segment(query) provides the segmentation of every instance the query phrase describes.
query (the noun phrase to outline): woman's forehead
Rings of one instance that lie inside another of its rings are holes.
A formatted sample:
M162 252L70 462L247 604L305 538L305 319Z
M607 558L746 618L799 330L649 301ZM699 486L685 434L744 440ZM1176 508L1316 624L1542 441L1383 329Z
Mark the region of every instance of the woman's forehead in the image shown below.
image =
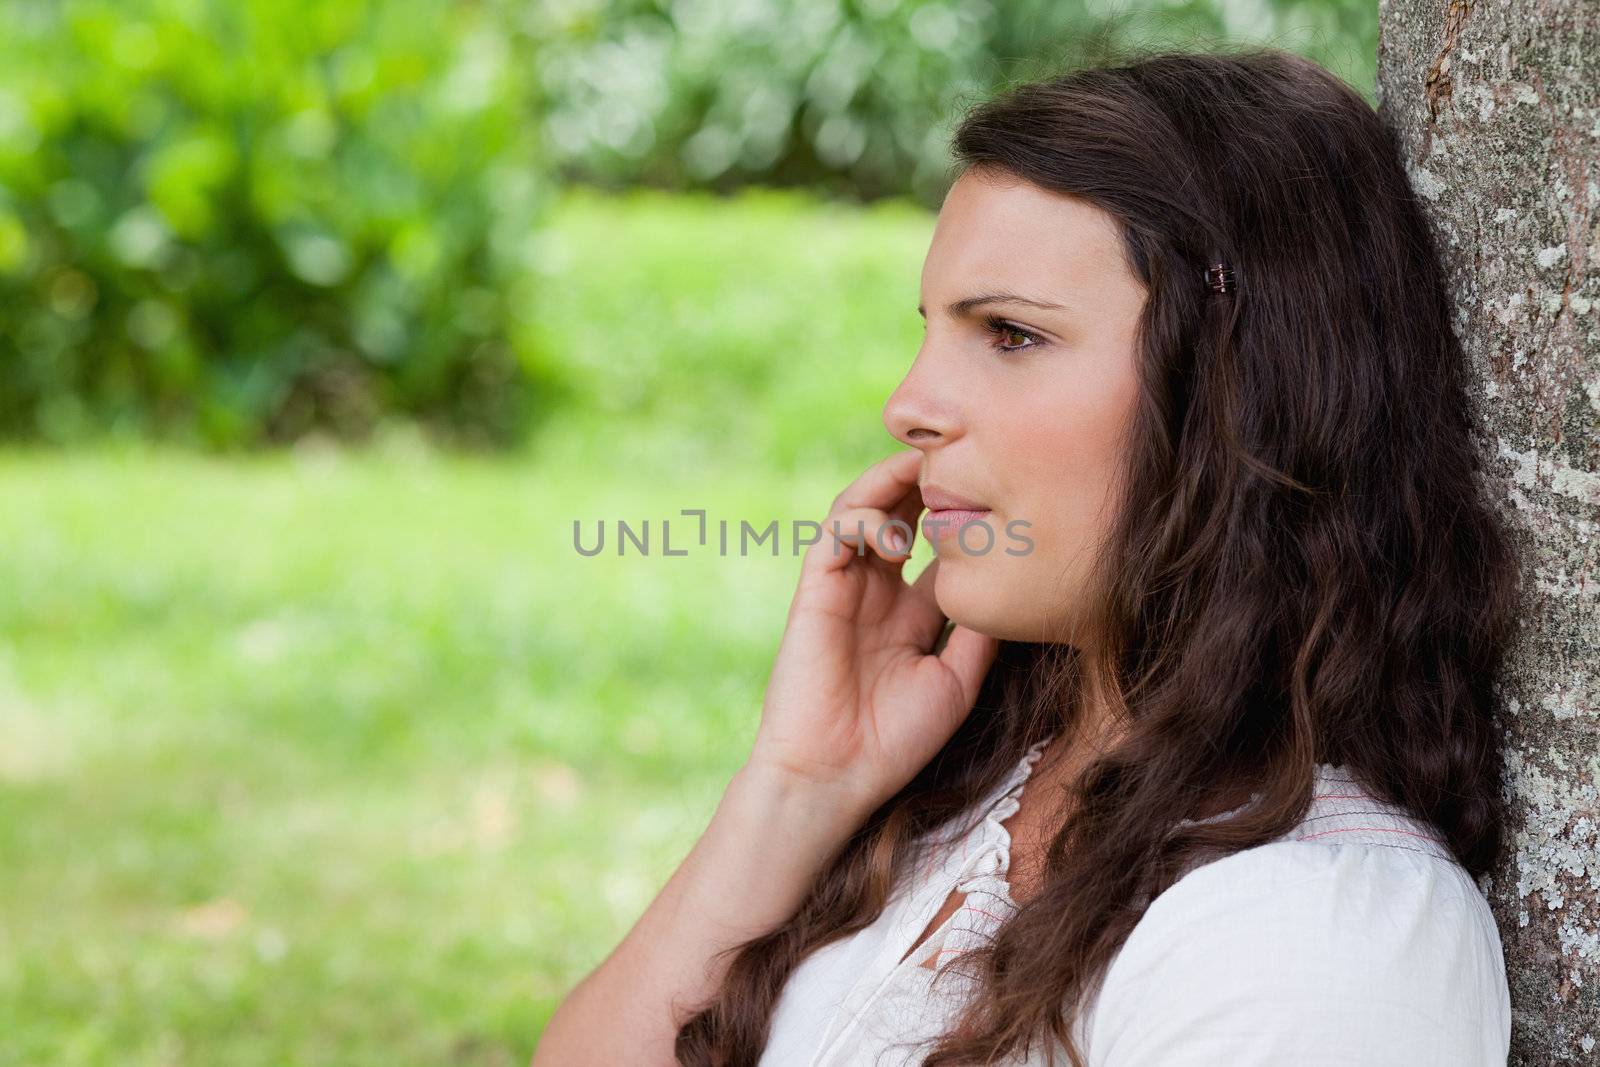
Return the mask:
M953 186L941 209L923 269L922 295L929 310L966 297L980 284L984 290L1015 292L1038 300L1073 306L1101 288L1135 281L1125 267L1117 224L1113 216L1085 200L1050 191L1019 180L1000 182L973 177L969 171Z

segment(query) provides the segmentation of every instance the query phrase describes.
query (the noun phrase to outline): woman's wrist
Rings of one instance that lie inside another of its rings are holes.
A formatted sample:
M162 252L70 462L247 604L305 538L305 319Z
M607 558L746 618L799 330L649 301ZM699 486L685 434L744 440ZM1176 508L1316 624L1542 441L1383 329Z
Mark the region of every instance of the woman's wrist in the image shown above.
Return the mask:
M750 761L733 774L724 796L723 805L731 809L737 820L752 830L776 835L814 855L819 863L839 848L862 825L873 808L843 787L821 782L757 761Z

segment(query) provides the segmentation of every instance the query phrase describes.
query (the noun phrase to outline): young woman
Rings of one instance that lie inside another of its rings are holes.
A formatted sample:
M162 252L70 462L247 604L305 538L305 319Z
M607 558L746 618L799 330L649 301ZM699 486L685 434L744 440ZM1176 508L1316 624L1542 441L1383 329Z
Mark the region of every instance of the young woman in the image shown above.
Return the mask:
M734 777L704 836L633 930L551 1020L534 1063L792 1067L1056 1063L1100 1067L1505 1063L1511 1013L1499 937L1475 878L1492 866L1503 837L1500 741L1491 686L1512 626L1518 577L1506 534L1481 498L1459 347L1429 230L1385 126L1356 93L1316 65L1273 49L1226 54L1163 53L1019 86L973 109L954 135L959 174L941 209L920 284L925 340L883 418L904 445L843 489L804 559L749 761ZM923 509L936 558L909 584L901 541Z

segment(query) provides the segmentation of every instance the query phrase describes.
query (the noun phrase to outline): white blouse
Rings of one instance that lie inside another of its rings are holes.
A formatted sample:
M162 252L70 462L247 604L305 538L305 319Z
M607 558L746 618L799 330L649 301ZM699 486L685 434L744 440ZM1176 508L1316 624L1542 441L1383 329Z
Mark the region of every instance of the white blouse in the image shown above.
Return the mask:
M1500 937L1486 899L1430 825L1370 796L1342 768L1318 764L1311 808L1300 824L1276 840L1194 868L1156 897L1114 958L1074 1025L1074 1037L1091 1067L1231 1067L1367 1065L1477 1067L1506 1064L1510 1037L1510 1001ZM925 840L921 859L871 926L812 953L794 970L780 997L759 1067L914 1067L955 1019L973 980L953 967L939 975L921 965L928 957L963 950L987 939L1016 908L1006 884L1011 839L1002 822L1019 808L1021 791L1048 738L1035 745L976 808L987 813L965 833L947 828ZM955 889L967 894L961 905L908 959L900 960ZM1028 1056L1006 1062L1026 1067L1049 1063L1041 1036ZM1069 1062L1054 1041L1057 1065Z

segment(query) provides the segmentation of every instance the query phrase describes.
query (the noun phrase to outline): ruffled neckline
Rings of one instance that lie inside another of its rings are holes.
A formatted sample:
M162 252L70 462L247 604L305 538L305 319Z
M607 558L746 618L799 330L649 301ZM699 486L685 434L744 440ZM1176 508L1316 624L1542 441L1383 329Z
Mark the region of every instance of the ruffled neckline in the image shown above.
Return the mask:
M971 892L975 887L984 889L1012 908L1018 907L1010 893L1008 881L1012 840L1004 821L1019 810L1022 795L1035 767L1053 736L1031 744L1008 773L972 807L983 814L975 824L970 817L957 820L953 826L937 832L929 839L929 847L944 859L937 870L925 870L916 887L920 892L936 881L945 887L941 900L952 891Z
M895 932L882 945L876 961L845 997L812 1063L830 1062L833 1051L873 1012L880 999L903 1000L908 1012L920 1012L933 1005L932 995L950 986L934 983L935 973L921 964L924 954L972 945L985 921L994 921L1016 907L1004 879L1009 867L1010 834L1001 823L1019 808L1021 792L1050 737L1031 745L1002 779L972 807L984 813L976 824L968 816L930 832L923 840L923 848L895 916ZM908 959L900 959L917 933L921 931L954 888L968 894L960 907ZM868 975L878 976L868 986Z
M1019 810L1022 795L1045 748L1053 738L1045 738L1029 747L1008 776L999 797L990 806L984 820L984 835L986 840L992 840L997 860L997 869L990 873L996 883L994 888L998 896L1015 909L1017 905L1010 892L1009 880L1012 838L1004 822Z

